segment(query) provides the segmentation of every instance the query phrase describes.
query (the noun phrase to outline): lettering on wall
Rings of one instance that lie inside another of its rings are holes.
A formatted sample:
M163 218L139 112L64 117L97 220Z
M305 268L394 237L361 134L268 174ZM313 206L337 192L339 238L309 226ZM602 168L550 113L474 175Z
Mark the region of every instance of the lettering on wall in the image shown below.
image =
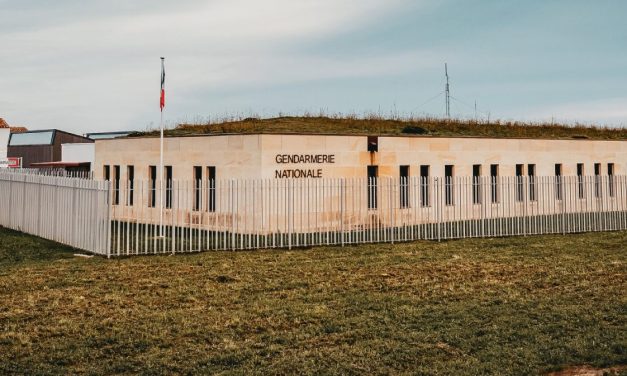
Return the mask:
M335 154L277 154L275 157L275 162L280 165L283 164L287 164L291 165L298 164L335 164ZM295 169L285 168L287 169L279 169L275 170L275 178L279 179L288 178L322 178L322 169L319 168L315 169L309 169L305 168Z

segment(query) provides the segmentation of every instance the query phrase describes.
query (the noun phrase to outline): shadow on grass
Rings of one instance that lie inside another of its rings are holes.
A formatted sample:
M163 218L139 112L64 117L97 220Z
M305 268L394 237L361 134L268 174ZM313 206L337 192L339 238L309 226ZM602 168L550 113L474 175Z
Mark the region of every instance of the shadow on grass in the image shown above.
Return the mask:
M2 227L0 227L0 267L5 267L32 262L48 262L60 259L64 259L73 257L73 253L77 252L75 249L58 243Z

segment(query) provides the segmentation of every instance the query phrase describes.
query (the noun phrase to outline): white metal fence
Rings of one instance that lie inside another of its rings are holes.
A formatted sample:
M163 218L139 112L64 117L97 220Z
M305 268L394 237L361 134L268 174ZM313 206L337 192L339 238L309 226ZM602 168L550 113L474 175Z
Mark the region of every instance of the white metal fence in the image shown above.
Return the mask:
M78 248L100 254L107 255L110 248L110 225L108 196L109 192L108 183L78 178L50 176L32 173L0 171L0 226L6 227L52 240Z
M565 233L627 229L627 176L557 177L525 177L420 178L249 180L172 181L164 184L163 194L159 191L160 183L153 181L115 182L112 189L112 255L122 255L284 247L304 247L318 245L341 245L376 242L393 242L427 239L433 240L474 237ZM160 198L164 198L163 235L160 226Z
M318 245L342 245L377 242L396 242L423 239L439 240L456 238L540 234L561 234L577 232L621 230L627 229L627 176L509 177L456 178L296 179L167 181L162 192L158 181L123 181L101 182L83 179L0 172L0 225L26 232L106 256L285 247L304 247ZM163 222L160 221L160 206L163 206Z

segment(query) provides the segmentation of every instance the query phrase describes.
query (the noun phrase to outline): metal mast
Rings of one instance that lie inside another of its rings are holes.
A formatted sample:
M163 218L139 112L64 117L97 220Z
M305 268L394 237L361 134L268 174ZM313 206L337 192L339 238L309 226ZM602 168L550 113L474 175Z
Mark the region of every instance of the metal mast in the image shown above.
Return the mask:
M447 63L445 63L445 74L446 78L445 93L446 117L450 119L450 91L449 78L447 68Z

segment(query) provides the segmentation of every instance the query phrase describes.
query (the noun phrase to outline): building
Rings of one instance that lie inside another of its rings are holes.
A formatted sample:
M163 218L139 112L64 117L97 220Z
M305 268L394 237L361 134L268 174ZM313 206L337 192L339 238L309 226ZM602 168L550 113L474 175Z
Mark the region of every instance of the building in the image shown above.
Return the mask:
M388 177L507 176L536 176L614 174L624 174L627 170L627 140L533 139L453 137L328 135L260 134L230 134L201 136L167 137L164 141L164 174L168 179L185 180L214 178L225 179L351 178ZM156 167L159 163L159 137L136 137L101 140L96 141L95 172L96 178L105 179L105 170L116 167L120 169L120 179L126 179L130 167L135 179L146 180L156 179Z
M86 143L65 143L61 145L61 162L52 162L46 167L51 167L62 168L66 171L71 172L92 172L95 158L95 143L91 142ZM40 167L45 166L45 163L40 163L36 165Z
M240 233L266 233L291 231L295 228L304 233L319 232L329 228L367 229L379 226L414 225L429 223L477 220L486 216L524 217L528 214L551 216L568 211L596 210L604 205L623 205L627 194L623 189L623 180L613 177L627 172L627 140L548 139L341 135L255 134L226 134L220 135L165 137L163 183L158 173L160 142L159 137L139 137L96 140L94 178L112 182L112 217L122 221L155 223L163 214L165 222L183 226L197 226L214 231L234 231ZM599 197L607 197L608 202L598 201Z
M27 131L27 129L23 127L15 127L9 126L7 122L4 119L0 118L0 168L7 167L17 167L15 163L20 161L15 159L9 160L7 157L7 151L9 139L12 133L22 133ZM19 162L17 165L19 168Z
M6 160L7 156L7 148L8 142L10 135L10 128L8 124L3 120L5 119L0 118L0 160Z
M9 157L13 157L22 158L22 168L62 168L66 167L62 163L62 144L79 143L94 143L91 139L56 129L29 131L21 133L14 133L10 135L7 153ZM83 169L87 166L75 166Z

